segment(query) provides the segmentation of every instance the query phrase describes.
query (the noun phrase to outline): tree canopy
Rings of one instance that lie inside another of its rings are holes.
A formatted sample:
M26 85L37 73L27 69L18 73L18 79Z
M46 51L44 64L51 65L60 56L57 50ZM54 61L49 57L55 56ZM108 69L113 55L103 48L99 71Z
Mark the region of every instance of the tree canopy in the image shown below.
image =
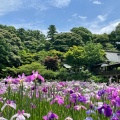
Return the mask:
M78 28L75 27L71 29L71 32L75 33L81 36L82 37L82 41L86 44L87 42L92 40L92 33L86 28L82 27L78 27Z
M78 46L74 46L70 48L65 54L66 62L71 65L76 66L78 66L79 67L84 65L86 61L86 52L84 48L85 47Z
M54 41L54 36L57 32L55 25L50 25L48 29L47 36L51 41Z
M104 62L106 58L105 57L105 51L103 49L101 44L97 43L98 44L93 43L89 42L91 43L87 43L84 47L84 48L86 52L86 66L90 67L90 66L100 63Z
M91 43L87 43L84 47L78 46L74 46L69 49L68 52L65 53L66 62L70 64L70 65L79 66L77 67L84 66L85 66L89 68L90 66L103 62L105 59L105 51L103 50L101 45L99 44Z
M75 33L66 32L64 33L60 33L55 35L54 38L55 39L52 45L52 49L55 49L62 52L66 52L69 48L75 45L75 46L79 46L83 45L82 38L81 36Z
M22 67L24 68L25 65L30 65L34 62L40 63L40 65L44 66L43 68L47 70L45 66L45 60L47 61L46 64L51 60L53 64L55 56L56 58L57 56L56 65L55 63L52 69L58 71L62 69L64 63L70 64L70 65L78 67L85 66L89 68L90 67L95 64L102 63L105 59L105 50L110 50L119 51L120 49L120 24L118 24L115 30L108 34L107 33L99 34L94 34L89 30L86 28L79 26L81 27L73 27L70 31L64 32L57 32L57 29L55 25L49 25L47 35L44 35L41 31L37 30L33 30L21 28L16 29L16 28L12 26L0 25L0 75L4 76L3 68L6 71L12 69L13 67L12 71L15 69L14 74L16 70ZM57 60L59 61L59 68L57 65L58 65ZM53 69L55 65L57 66L56 69ZM50 71L46 73L48 76ZM51 56L48 58L47 60L47 56Z

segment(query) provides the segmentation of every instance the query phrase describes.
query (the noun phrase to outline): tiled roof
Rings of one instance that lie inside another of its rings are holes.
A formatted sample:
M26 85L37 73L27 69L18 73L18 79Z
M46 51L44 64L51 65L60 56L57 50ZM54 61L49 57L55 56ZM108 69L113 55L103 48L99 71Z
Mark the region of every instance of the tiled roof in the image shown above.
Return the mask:
M118 62L119 64L120 60L120 52L116 52L106 51L106 56L108 60L108 61L113 62Z

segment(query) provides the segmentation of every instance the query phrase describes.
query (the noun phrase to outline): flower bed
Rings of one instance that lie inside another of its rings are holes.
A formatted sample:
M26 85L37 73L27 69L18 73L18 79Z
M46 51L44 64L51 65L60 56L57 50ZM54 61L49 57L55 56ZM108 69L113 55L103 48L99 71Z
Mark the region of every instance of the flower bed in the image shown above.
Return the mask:
M19 120L23 120L27 119L32 120L57 120L55 119L62 120L120 120L120 88L119 84L112 84L108 86L107 87L105 83L99 83L99 84L92 82L93 83L76 81L56 82L45 82L44 78L36 71L36 72L33 71L32 75L26 76L23 74L17 78L8 77L1 81L0 84L0 106L1 110L0 115L0 120L15 120L13 119Z

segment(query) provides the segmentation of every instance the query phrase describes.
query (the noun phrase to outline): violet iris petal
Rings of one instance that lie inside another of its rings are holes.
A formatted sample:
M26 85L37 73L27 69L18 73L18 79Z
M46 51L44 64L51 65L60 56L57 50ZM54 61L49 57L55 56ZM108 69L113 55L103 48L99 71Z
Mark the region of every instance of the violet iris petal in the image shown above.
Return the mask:
M103 112L106 117L110 117L112 114L112 110L110 106L106 104L104 104L100 109L99 107L98 111L101 115Z
M99 90L98 92L98 96L103 96L101 95L105 94L105 90Z
M54 113L50 112L45 116L43 116L43 119L46 120L51 120L58 119L58 116Z
M120 107L120 97L118 95L116 98L116 106L119 107Z
M112 110L110 106L108 105L107 104L104 108L104 114L106 117L110 117L112 114Z
M120 110L118 110L117 112L116 110L116 114L119 118L120 116Z
M84 102L85 103L86 102L86 98L83 96L79 96L78 99L79 102Z

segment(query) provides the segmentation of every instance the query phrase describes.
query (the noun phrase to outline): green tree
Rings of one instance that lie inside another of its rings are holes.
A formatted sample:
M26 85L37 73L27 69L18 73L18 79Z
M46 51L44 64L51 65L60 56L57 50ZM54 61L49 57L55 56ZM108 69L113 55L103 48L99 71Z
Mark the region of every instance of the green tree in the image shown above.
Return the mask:
M116 29L109 34L109 37L110 41L114 46L115 47L119 50L120 50L120 22L116 27Z
M105 46L104 50L115 51L116 51L116 47L114 47L114 45L110 43L107 43L105 44L106 48Z
M112 43L114 46L116 41L117 42L116 38L116 34L115 31L113 31L108 35L110 43Z
M27 30L26 32L26 36L33 37L38 40L44 40L45 39L45 35L44 34L43 35L41 31L37 30Z
M75 27L71 29L71 32L75 33L81 36L82 37L82 41L86 44L87 42L92 40L92 34L87 28L81 27L77 27L79 28Z
M102 44L103 45L103 49L106 49L106 44L110 42L109 39L108 35L105 33L103 34L97 34L93 35L93 42Z
M26 32L24 28L19 28L17 31L17 35L21 40L23 42L25 40Z
M85 63L87 68L91 67L92 65L100 63L104 61L105 59L105 52L102 47L102 45L98 43L99 44L93 43L87 43L84 47L84 48L86 52L85 51L86 55L86 63Z
M83 67L87 69L89 69L92 65L100 63L104 61L105 59L105 52L102 48L101 44L89 43L87 43L84 47L78 46L80 47L75 46L71 47L68 52L65 53L66 62L71 65L77 67L75 68L79 68Z
M74 46L72 47L68 50L69 51L65 53L65 58L67 63L73 66L79 67L83 66L86 62L86 52L84 48L85 47L78 46Z
M0 71L8 65L9 61L9 55L10 49L9 45L6 41L5 39L1 39L0 39ZM2 35L0 35L1 37L2 38Z
M54 36L54 40L55 39L52 45L52 49L54 49L58 51L65 52L71 47L74 45L76 46L83 45L82 38L81 36L75 33L66 32L64 33L60 33Z
M16 34L16 30L15 27L11 26L8 26L7 28L8 32L10 32L12 34Z
M59 58L63 58L63 55L64 53L53 49L53 50L48 51L49 56L57 57L56 56Z
M54 41L54 36L57 32L55 25L50 25L48 29L47 35L47 39L48 38L52 41Z

